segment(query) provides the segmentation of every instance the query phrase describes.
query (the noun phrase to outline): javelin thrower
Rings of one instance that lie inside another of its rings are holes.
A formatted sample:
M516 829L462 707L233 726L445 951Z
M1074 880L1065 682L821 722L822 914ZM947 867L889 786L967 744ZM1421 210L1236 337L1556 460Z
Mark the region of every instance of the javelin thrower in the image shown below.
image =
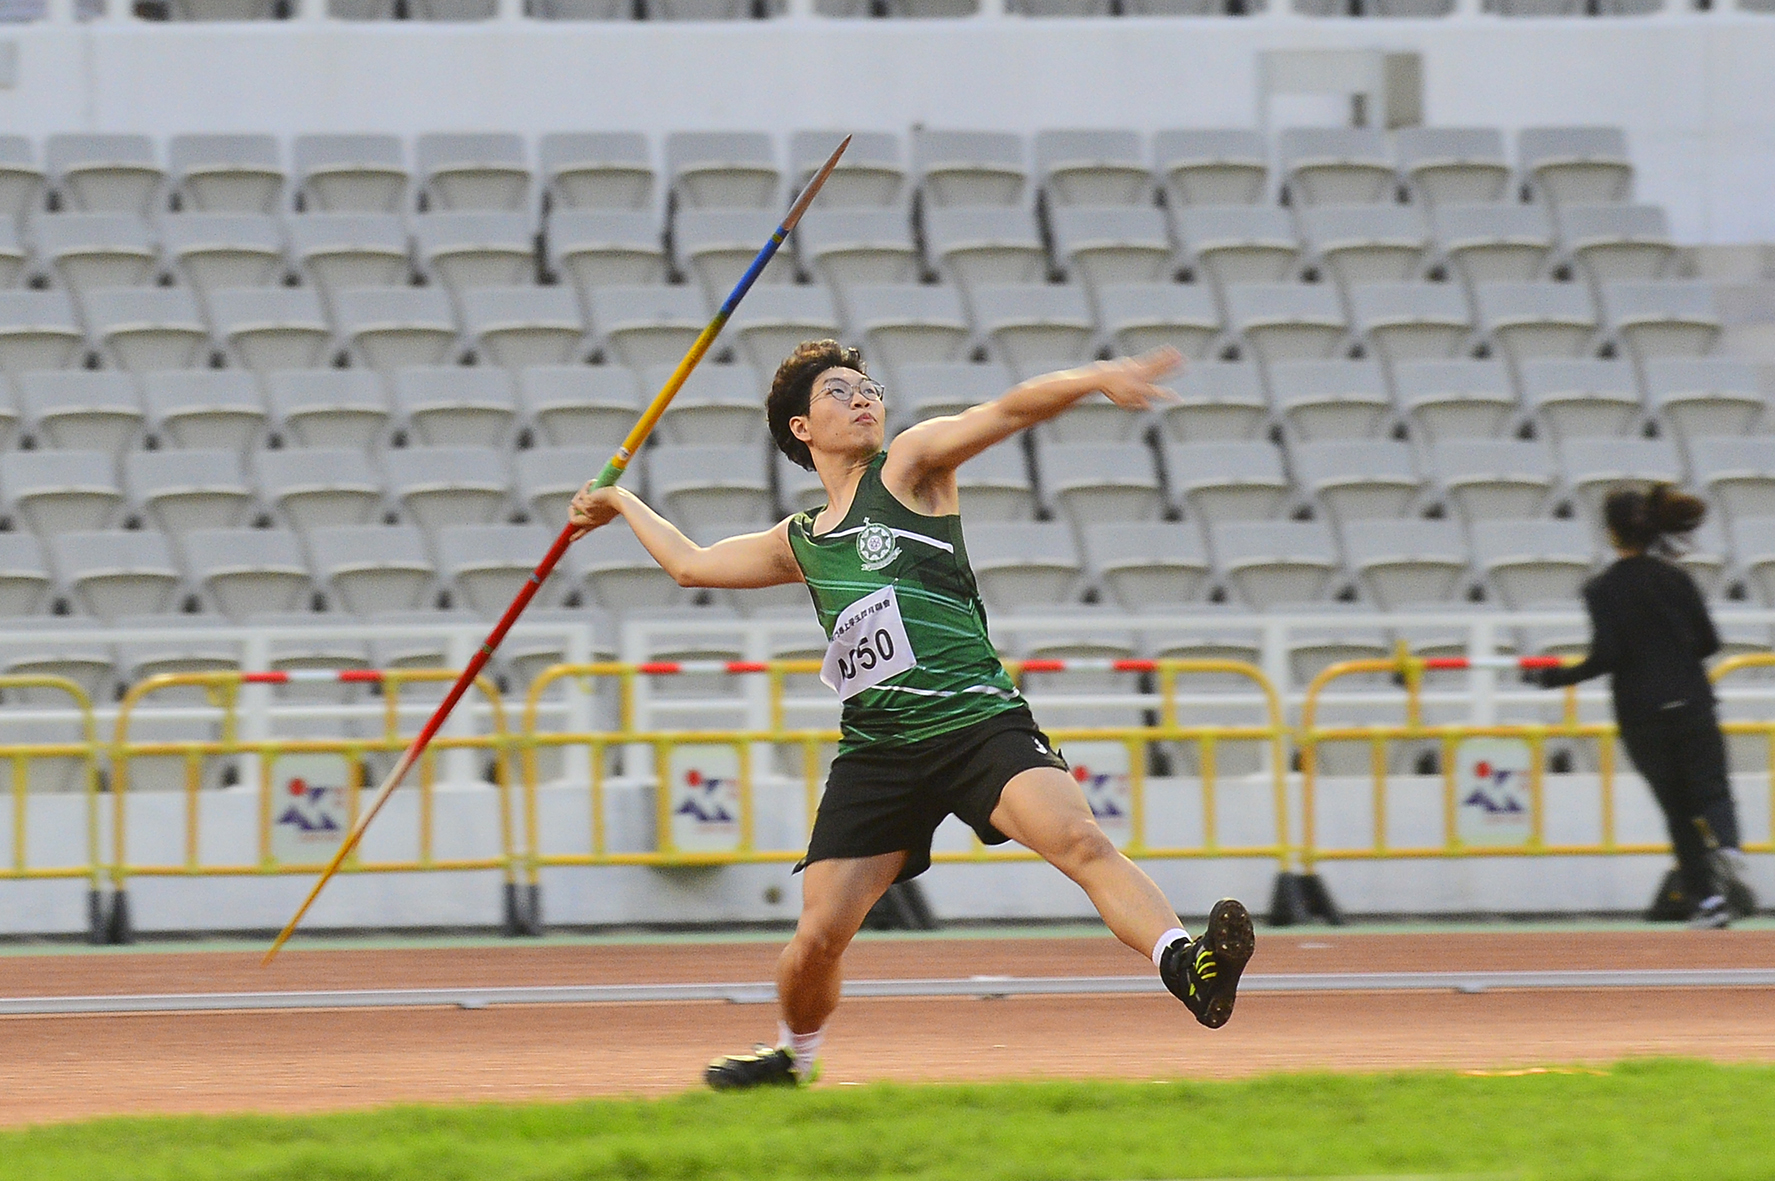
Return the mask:
M1116 937L1154 962L1164 983L1206 1027L1227 1022L1255 939L1247 908L1232 898L1214 904L1203 936L1191 939L1158 886L1099 829L1080 788L998 660L968 559L958 509L956 468L980 452L1100 391L1124 410L1138 411L1175 396L1155 383L1182 361L1173 349L1036 377L990 402L912 426L884 449L885 390L870 377L859 350L824 339L803 343L778 367L766 402L773 440L789 459L817 473L829 499L823 508L789 517L768 531L736 536L702 548L624 488L589 484L572 501L569 524L587 532L622 517L658 563L684 587L745 588L804 582L830 641L820 677L844 700L840 744L804 857L803 911L777 968L780 1015L778 1043L711 1062L705 1080L716 1089L811 1083L824 1028L840 997L842 954L887 887L928 869L935 826L953 812L990 845L1016 839L1082 886Z

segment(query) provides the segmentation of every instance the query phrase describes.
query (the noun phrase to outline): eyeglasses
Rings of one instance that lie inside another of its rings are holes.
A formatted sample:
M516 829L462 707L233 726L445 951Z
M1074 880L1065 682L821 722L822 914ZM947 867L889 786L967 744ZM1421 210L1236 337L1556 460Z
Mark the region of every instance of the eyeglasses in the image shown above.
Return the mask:
M824 395L847 405L855 395L861 394L866 400L877 403L885 403L885 387L871 379L865 378L854 387L836 379L830 380L813 395L814 400Z

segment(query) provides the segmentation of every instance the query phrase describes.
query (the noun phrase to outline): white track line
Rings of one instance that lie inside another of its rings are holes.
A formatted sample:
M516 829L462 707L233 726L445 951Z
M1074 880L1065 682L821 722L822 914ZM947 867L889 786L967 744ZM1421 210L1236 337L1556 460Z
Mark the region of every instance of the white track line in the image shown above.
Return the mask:
M70 996L0 998L0 1016L72 1014L209 1012L256 1010L372 1008L450 1006L467 1009L504 1005L718 1001L745 1004L772 1003L776 986L767 982L612 985ZM1676 970L1267 974L1246 976L1240 984L1244 993L1439 991L1479 993L1494 989L1703 988L1775 987L1775 969ZM966 978L861 980L845 982L844 995L852 997L961 997L994 998L1036 995L1154 994L1165 990L1154 976L1011 977L977 976Z

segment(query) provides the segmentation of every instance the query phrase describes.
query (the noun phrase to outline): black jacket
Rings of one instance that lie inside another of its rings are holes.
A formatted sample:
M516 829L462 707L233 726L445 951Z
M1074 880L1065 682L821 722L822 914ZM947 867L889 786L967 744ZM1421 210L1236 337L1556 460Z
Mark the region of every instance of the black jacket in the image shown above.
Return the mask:
M1587 584L1583 593L1592 624L1592 649L1582 664L1544 672L1541 683L1551 686L1565 685L1609 673L1617 720L1626 723L1648 719L1681 703L1712 705L1715 698L1701 661L1717 652L1722 645L1693 580L1683 568L1659 558L1645 555L1621 558Z

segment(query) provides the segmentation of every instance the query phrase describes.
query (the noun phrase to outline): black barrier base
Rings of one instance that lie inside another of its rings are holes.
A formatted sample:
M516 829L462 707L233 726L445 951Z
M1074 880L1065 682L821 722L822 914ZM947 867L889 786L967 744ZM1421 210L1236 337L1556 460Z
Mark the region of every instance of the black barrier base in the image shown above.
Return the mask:
M87 902L88 926L87 943L94 945L103 945L108 941L107 920L107 906L104 892L94 887L88 891Z
M1315 874L1284 872L1278 874L1273 887L1269 921L1271 926L1282 927L1305 924L1318 920L1333 926L1343 925L1342 916L1322 878Z
M544 932L540 883L532 883L525 887L525 921L524 934L531 937L540 937Z
M513 882L506 882L503 888L503 904L504 912L502 932L506 937L515 937L526 933L526 922L523 910L520 884Z
M113 894L106 929L106 942L115 945L124 945L133 944L135 940L130 914L127 892L123 889L117 889Z
M863 927L872 930L935 930L938 925L916 882L909 881L891 885L866 916Z
M1665 875L1644 915L1646 922L1685 922L1693 913L1695 904L1683 887L1679 871L1673 867ZM1755 897L1743 883L1735 880L1726 886L1728 908L1734 918L1742 919L1753 915L1756 910Z

